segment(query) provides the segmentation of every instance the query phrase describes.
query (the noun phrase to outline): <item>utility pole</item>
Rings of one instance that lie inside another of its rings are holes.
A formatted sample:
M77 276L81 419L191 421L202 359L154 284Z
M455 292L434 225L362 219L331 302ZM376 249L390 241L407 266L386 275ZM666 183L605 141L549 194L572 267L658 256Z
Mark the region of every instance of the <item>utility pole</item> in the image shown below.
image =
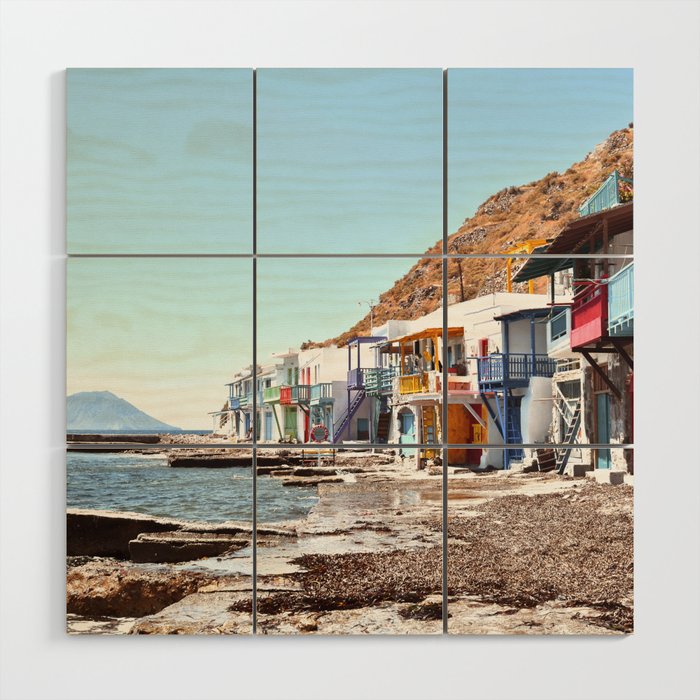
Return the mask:
M372 299L368 300L360 301L357 304L361 306L364 303L368 305L370 310L370 336L374 335L373 334L373 310L376 304L376 300Z

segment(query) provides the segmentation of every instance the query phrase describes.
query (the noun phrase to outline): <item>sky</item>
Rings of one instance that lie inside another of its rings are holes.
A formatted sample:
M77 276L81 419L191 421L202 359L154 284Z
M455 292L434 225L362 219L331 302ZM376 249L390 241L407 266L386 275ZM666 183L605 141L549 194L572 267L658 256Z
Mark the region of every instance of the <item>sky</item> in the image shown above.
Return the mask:
M67 74L67 174L68 252L73 253L243 253L252 251L252 71L248 69L68 69Z
M244 69L75 69L68 72L68 244L70 253L211 254L252 252L252 72ZM265 69L257 72L257 244L259 253L423 253L442 236L442 72L434 69L367 70ZM206 413L222 406L233 371L252 362L252 258L80 259L68 262L68 391L110 390L160 420L185 428L207 428ZM633 121L631 70L451 69L448 74L448 220L451 233L489 196L504 187L528 182L580 160L613 131ZM258 258L258 361L307 339L323 340L347 330L367 312L366 300L375 299L413 266L412 258L270 259Z
M227 395L225 384L239 367L252 364L253 309L252 300L252 267L248 260L232 258L73 258L68 261L67 290L67 393L108 390L159 420L184 429L206 429L212 426L207 413L221 408Z
M627 126L633 119L633 74L631 69L448 69L448 230L453 233L491 195L508 186L526 184L556 170L562 172L581 159L613 131Z
M442 71L435 69L262 69L257 72L258 204L257 240L259 252L313 253L420 253L442 236L442 82Z

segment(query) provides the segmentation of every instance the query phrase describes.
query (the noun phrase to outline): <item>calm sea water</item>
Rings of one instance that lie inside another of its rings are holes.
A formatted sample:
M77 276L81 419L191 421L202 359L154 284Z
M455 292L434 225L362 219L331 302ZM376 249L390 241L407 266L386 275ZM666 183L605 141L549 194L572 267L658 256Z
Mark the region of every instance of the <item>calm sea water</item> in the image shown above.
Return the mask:
M157 516L213 522L229 520L250 520L252 516L252 469L231 468L223 469L185 469L168 467L166 459L160 456L68 452L67 457L67 506L73 507L131 511ZM286 487L277 479L261 475L257 480L258 500L258 521L271 522L303 517L318 500L315 488Z

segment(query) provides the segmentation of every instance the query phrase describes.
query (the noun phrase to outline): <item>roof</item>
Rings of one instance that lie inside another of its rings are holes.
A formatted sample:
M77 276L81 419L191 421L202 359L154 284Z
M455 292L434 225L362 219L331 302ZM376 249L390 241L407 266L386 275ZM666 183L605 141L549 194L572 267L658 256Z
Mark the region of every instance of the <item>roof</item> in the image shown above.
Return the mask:
M493 319L499 321L504 320L510 321L514 320L525 319L548 316L551 312L551 307L538 308L530 309L523 309L515 311L495 317Z
M605 222L609 238L633 229L633 201L597 213L575 219L566 226L560 232L548 246L533 251L534 254L540 253L546 255L587 254L597 253L591 245L591 238L601 232ZM554 273L573 266L572 258L565 257L549 258L529 258L512 279L516 282L523 282Z
M442 335L443 331L442 327L435 327L426 329L399 338L393 339L389 343L400 343L417 340L436 337ZM464 327L448 327L447 332L448 338L463 335L464 331Z
M362 344L367 343L378 343L387 340L386 336L357 336L351 340L347 343L348 347L350 346Z

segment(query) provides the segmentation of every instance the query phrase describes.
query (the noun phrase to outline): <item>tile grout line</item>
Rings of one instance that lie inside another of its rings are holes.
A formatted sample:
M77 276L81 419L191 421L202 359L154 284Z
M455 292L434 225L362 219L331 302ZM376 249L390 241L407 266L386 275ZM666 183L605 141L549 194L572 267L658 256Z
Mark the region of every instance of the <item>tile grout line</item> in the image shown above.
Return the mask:
M447 89L448 91L447 71L443 70L443 132L442 136L443 146L442 231L442 322L443 328L442 351L442 421L441 438L442 448L441 452L442 462L442 616L442 633L447 635L448 629L447 563L448 552L447 543L447 508L448 504L447 491L448 480L447 457L448 452L444 445L448 442L448 392L447 375L448 307L448 273L447 269L448 259L446 255L448 248L448 115L447 110L448 100Z
M393 259L427 260L454 259L497 259L508 260L531 259L546 260L559 259L563 260L576 259L584 260L605 258L607 260L634 260L634 254L611 253L606 255L594 254L541 254L518 254L492 253L474 254L445 252L441 254L419 253L306 253L260 253L256 251L247 253L82 253L68 253L57 256L69 259L89 259L172 258L195 259L205 258L224 259L252 259L256 258L270 259Z
M252 268L252 319L253 327L252 332L253 370L252 377L253 381L252 392L253 405L252 446L252 535L251 541L252 549L252 636L257 635L257 440L257 344L257 111L256 107L257 93L257 73L253 68L252 79L252 227L253 247Z

